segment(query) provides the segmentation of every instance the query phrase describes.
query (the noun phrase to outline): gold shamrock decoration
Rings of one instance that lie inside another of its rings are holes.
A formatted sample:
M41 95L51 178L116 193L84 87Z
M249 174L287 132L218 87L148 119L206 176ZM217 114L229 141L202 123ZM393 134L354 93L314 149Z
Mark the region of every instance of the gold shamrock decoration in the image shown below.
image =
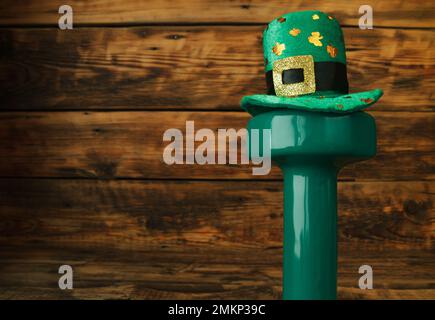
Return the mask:
M320 40L323 39L323 36L320 35L320 32L313 32L312 31L311 36L308 37L309 42L316 46L322 46L322 44Z
M327 47L327 51L329 55L333 58L335 58L336 57L338 53L338 49L335 47L329 44Z
M312 16L313 21L314 20L318 20L319 19L319 15L315 14L313 15Z
M282 53L286 48L284 43L282 43L276 42L275 46L272 49L273 53L274 53L278 56L280 56Z
M333 20L333 17L332 16L328 16L329 21L330 20Z
M293 29L289 31L289 34L293 36L294 37L298 36L301 31L300 29L294 28Z

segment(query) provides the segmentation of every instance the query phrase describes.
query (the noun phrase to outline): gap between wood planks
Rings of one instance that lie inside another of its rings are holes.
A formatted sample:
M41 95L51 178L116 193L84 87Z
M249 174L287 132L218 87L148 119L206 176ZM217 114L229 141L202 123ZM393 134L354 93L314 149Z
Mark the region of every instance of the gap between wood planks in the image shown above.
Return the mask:
M209 22L211 23L203 22L160 22L151 23L149 22L145 23L139 22L130 22L126 23L76 23L73 25L74 29L85 28L118 28L151 27L208 27L213 26L220 27L257 26L264 26L268 23L246 22ZM18 24L14 25L6 24L0 24L0 29L59 29L58 24ZM435 28L431 27L422 27L400 26L378 26L374 25L374 29L384 29L407 30L422 30L435 31ZM354 25L340 24L341 28L358 29L359 27Z
M233 109L220 109L198 108L192 108L194 109L187 108L181 110L177 108L160 108L133 108L132 109L126 108L101 109L97 108L86 108L56 109L49 108L29 109L7 109L9 108L0 109L0 113L8 113L12 112L17 113L42 113L51 112L55 113L70 112L76 112L80 113L87 112L96 112L100 113L119 112L136 112L140 113L145 112L176 112L180 113L187 112L192 113L196 112L219 113L246 113L246 111L242 110L241 107L236 107ZM368 109L367 111L377 114L386 112L391 113L410 113L410 110L390 110L386 111L380 110L372 110ZM435 109L433 110L419 110L414 112L422 113L435 114Z
M109 178L103 177L95 177L73 176L72 177L58 176L0 176L0 180L58 180L56 181L63 180L67 181L72 180L86 180L109 181L126 181L169 182L178 182L176 181L185 182L236 182L234 183L241 182L283 182L283 178L257 179L259 178L226 178L222 179L214 178L205 178L185 177L187 178L175 177L150 178L142 177L113 177ZM342 178L338 178L336 182L341 183L396 183L406 182L411 183L430 182L435 180L435 179L386 179L370 180Z

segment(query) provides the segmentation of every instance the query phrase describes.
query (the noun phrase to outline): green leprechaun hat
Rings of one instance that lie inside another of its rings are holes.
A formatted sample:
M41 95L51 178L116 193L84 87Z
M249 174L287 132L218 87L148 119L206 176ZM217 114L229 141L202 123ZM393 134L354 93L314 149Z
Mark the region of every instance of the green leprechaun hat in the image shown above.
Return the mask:
M346 55L343 34L339 24L333 17L319 11L304 11L302 12L288 13L272 21L267 27L263 34L263 46L265 63L266 79L268 90L268 95L254 95L242 97L241 105L243 109L254 115L274 109L283 108L325 112L345 113L354 112L365 108L373 104L382 96L383 92L379 89L363 92L349 94L346 67Z

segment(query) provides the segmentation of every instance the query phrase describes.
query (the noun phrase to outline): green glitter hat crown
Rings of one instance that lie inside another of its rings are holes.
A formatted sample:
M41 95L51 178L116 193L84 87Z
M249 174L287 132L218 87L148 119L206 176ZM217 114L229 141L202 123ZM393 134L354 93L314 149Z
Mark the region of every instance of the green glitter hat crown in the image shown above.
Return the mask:
M266 72L272 70L274 61L289 57L309 55L313 57L314 62L324 62L328 61L346 64L346 59L345 48L342 30L337 20L331 16L319 11L305 11L301 12L288 13L272 21L263 32L263 44L265 67Z

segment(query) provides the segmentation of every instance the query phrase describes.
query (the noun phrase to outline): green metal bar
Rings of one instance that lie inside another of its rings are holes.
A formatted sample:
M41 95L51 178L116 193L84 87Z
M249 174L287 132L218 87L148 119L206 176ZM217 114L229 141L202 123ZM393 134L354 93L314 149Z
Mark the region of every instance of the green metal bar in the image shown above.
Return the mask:
M284 176L284 240L283 273L283 299L336 299L337 259L336 225L337 215L336 198L337 178L336 169L332 165L316 163L302 164L295 163L281 166Z

